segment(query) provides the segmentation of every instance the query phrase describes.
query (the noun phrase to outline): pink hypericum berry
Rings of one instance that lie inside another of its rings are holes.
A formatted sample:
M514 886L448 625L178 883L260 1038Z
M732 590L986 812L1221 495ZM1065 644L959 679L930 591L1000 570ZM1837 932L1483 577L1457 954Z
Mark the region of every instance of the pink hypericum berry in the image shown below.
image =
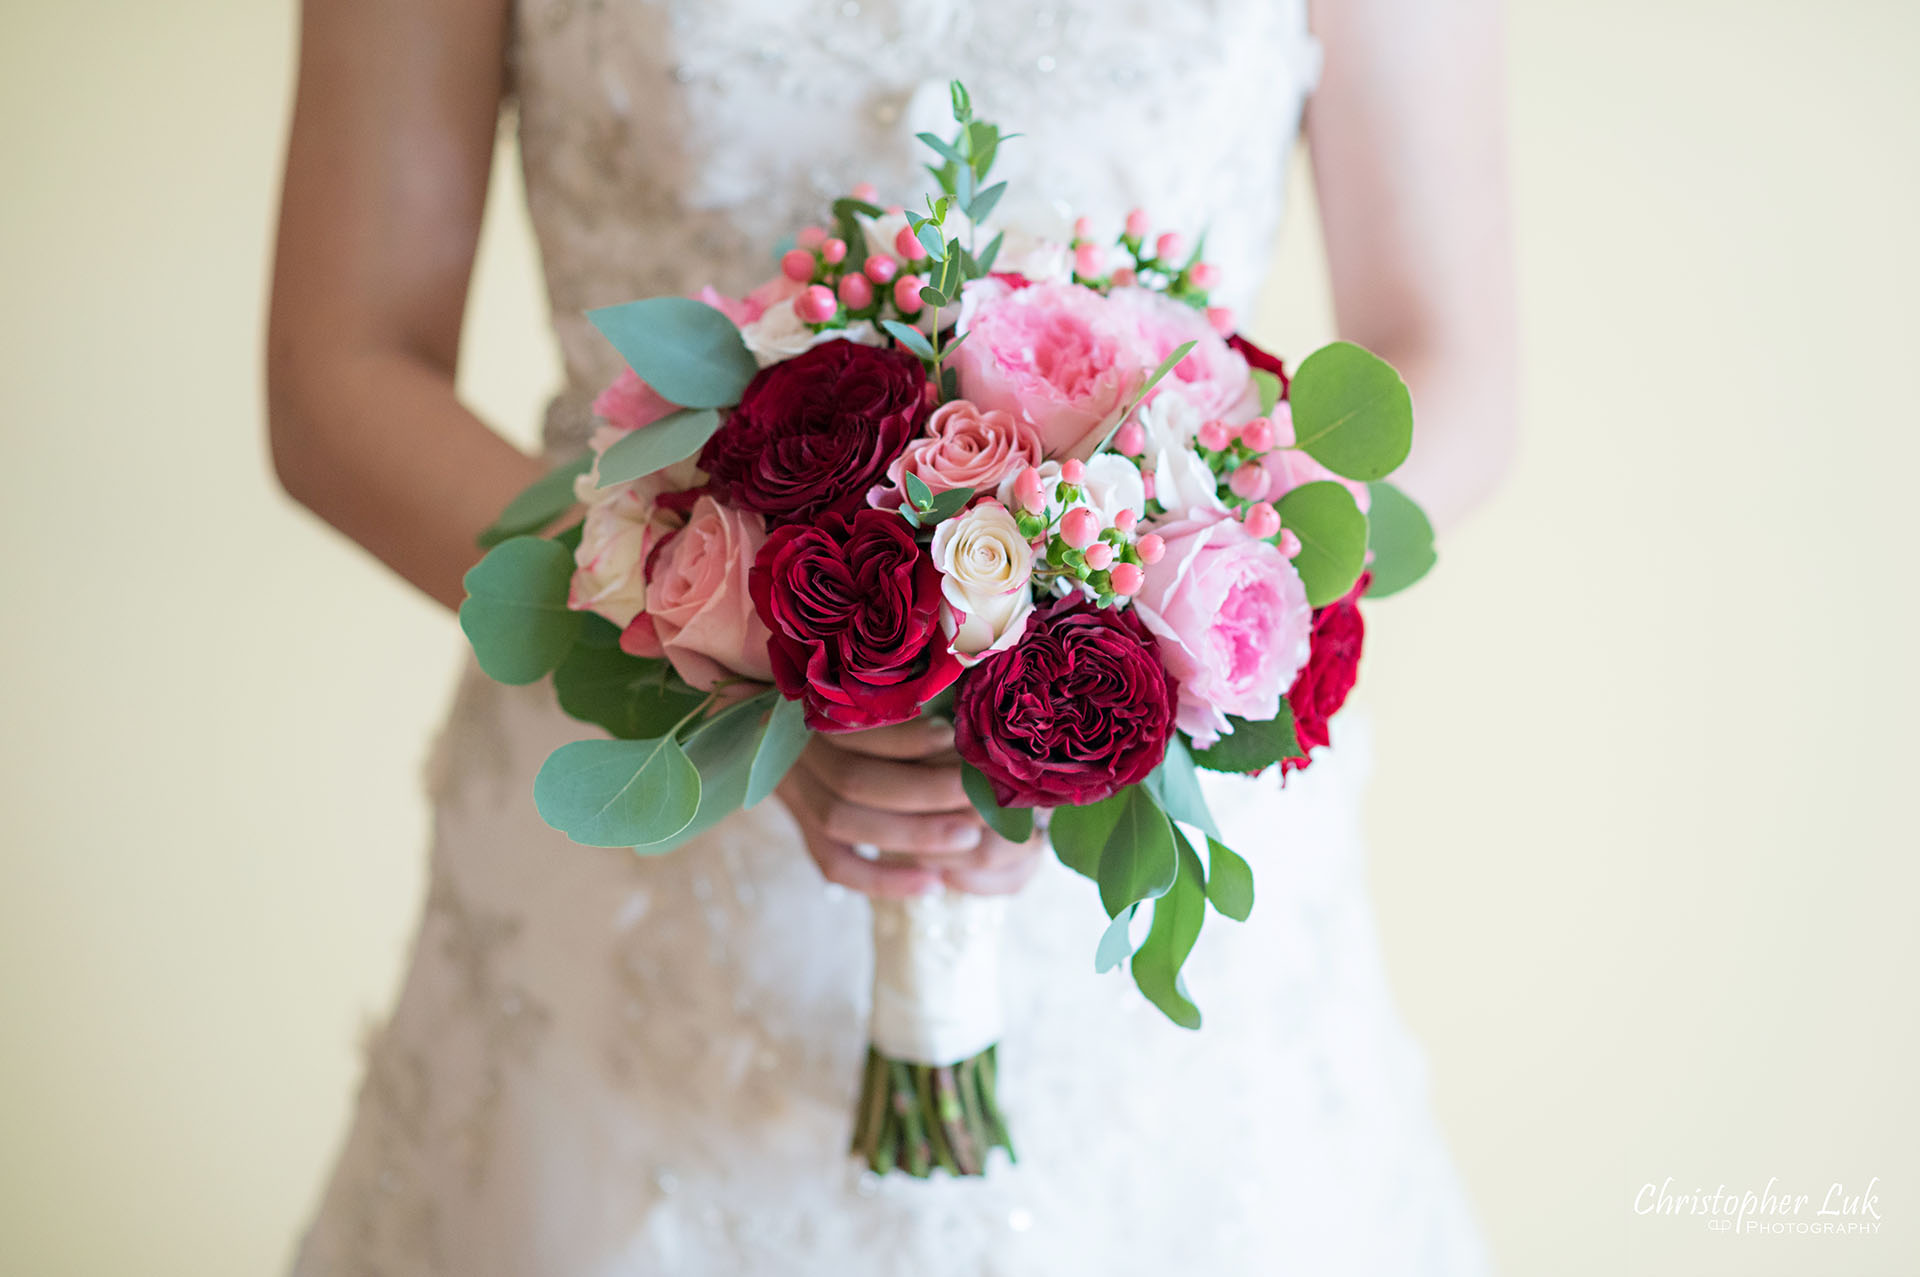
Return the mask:
M785 253L781 260L781 270L786 277L796 282L805 283L812 279L815 268L814 255L806 249L796 248Z
M1082 241L1091 240L1095 234L1092 221L1089 217L1081 216L1073 223L1073 236L1076 241Z
M874 297L873 285L866 275L856 273L848 273L840 279L838 287L839 299L851 310L861 310L871 305Z
M1205 314L1210 325L1218 335L1224 337L1231 336L1235 329L1235 316L1231 309L1223 307L1207 307Z
M1079 485L1085 481L1086 469L1084 462L1077 459L1070 459L1062 464L1060 471L1060 478L1070 484Z
M1145 448L1145 433L1143 427L1136 422L1130 421L1120 427L1115 435L1114 442L1115 447L1123 456L1136 457L1142 454Z
M824 243L828 236L827 231L822 227L816 225L802 228L795 234L795 242L799 247L810 250L818 248Z
M1136 208L1128 212L1124 225L1125 235L1135 240L1143 240L1150 227L1150 221L1144 209Z
M1105 253L1103 247L1094 243L1081 243L1074 251L1074 269L1076 274L1085 279L1098 278L1103 272L1105 264Z
M1029 466L1020 471L1014 482L1013 493L1018 504L1029 513L1038 514L1045 508L1045 501L1042 476L1036 468Z
M1155 255L1158 260L1165 262L1176 260L1183 255L1185 249L1184 238L1178 232L1166 232L1159 236L1155 245Z
M1113 591L1118 595L1130 597L1138 592L1144 584L1144 574L1138 565L1126 562L1121 562L1113 565L1110 572L1110 580Z
M1137 523L1138 515L1131 507L1122 507L1116 514L1114 520L1114 527L1124 533L1131 533Z
M1060 524L1060 534L1071 549L1084 550L1098 539L1101 528L1099 517L1093 510L1083 506L1078 506L1065 513Z
M1115 287L1125 287L1133 285L1137 279L1136 272L1130 267L1123 266L1115 269L1110 278L1111 284Z
M1195 264L1189 271L1190 282L1197 288L1210 291L1221 283L1223 271L1213 263L1203 261Z
M862 182L855 185L850 193L853 199L872 204L878 197L877 188L871 182Z
M1155 476L1153 472L1149 471L1142 474L1144 499L1151 500L1155 498L1157 485Z
M1234 495L1244 500L1258 501L1265 497L1271 485L1271 478L1266 470L1258 463L1248 462L1237 468L1230 477L1229 486Z
M1249 507L1245 516L1245 526L1248 533L1257 539L1264 540L1271 537L1280 530L1280 518L1272 503L1261 501Z
M1110 567L1114 559L1114 548L1106 541L1096 541L1084 549L1084 556L1087 567L1095 571Z
M821 258L828 264L837 264L845 259L848 249L846 243L835 236L826 240L820 245Z
M1138 539L1135 548L1142 562L1149 565L1159 562L1165 553L1165 542L1159 534L1149 533Z
M1256 454L1263 454L1274 449L1275 444L1273 424L1267 418L1259 417L1249 422L1240 430L1239 439L1244 445Z
M919 240L910 226L903 226L896 235L895 246L896 252L903 261L911 263L920 261L928 257L927 249Z
M1201 447L1211 451L1223 451L1232 443L1232 437L1226 425L1219 421L1209 421L1199 428L1196 438Z
M812 324L825 323L833 317L838 309L838 302L832 290L822 285L813 285L803 290L794 301L794 313L805 322Z
M912 316L918 314L922 309L924 304L918 292L923 285L919 277L912 275L900 276L893 287L893 298L895 306L903 315Z
M883 255L872 255L867 258L863 268L866 275L876 284L884 286L891 283L898 274L898 264L893 258Z
M1290 559L1296 557L1300 552L1302 544L1299 538L1291 529L1283 528L1280 533L1278 547L1284 556Z

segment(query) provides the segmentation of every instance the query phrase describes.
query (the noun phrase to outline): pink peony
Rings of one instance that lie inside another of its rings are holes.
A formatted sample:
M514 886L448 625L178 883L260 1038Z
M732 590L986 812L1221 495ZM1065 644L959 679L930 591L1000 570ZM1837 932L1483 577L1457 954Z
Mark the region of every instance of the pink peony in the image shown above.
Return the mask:
M1278 713L1280 700L1309 658L1313 616L1302 582L1291 563L1270 543L1253 538L1235 519L1217 512L1206 512L1156 528L1166 547L1162 558L1145 568L1145 583L1134 599L1135 610L1158 642L1160 658L1179 688L1175 723L1203 750L1231 729L1228 714L1252 721L1270 720Z
M1202 421L1220 420L1235 425L1252 419L1259 411L1259 395L1246 360L1214 330L1204 313L1153 290L1142 288L1115 289L1108 299L1140 349L1149 373L1177 347L1191 339L1196 347L1160 382L1160 388L1178 388Z
M1041 282L1017 290L998 278L970 282L964 290L957 330L967 337L953 355L961 395L983 411L1005 411L1032 424L1048 457L1087 457L1131 398L1152 363L1101 295L1080 285Z
M953 400L933 411L922 436L913 440L887 470L890 487L875 490L869 500L876 506L891 507L899 502L906 474L914 474L934 492L959 488L992 493L1004 479L1029 466L1037 466L1043 457L1039 436L1030 424L1002 410L984 410L965 400Z
M761 682L771 682L772 670L767 650L769 632L756 613L747 585L748 572L765 540L764 523L759 515L730 509L703 495L695 502L687 522L660 547L648 574L646 609L624 631L620 646L636 656L665 656L689 686L706 691L730 675Z

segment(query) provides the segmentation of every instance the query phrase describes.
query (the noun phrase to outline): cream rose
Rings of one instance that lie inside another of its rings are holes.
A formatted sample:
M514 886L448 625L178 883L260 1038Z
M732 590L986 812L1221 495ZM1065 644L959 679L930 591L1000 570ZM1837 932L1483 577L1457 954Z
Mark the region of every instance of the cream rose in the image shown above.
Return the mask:
M1020 640L1033 607L1031 593L1032 551L1009 511L997 502L982 501L971 509L942 523L935 532L930 553L940 572L943 596L941 624L949 639L949 650L965 664L972 664L991 651L1007 650Z
M591 611L624 629L646 606L646 563L653 550L680 525L681 518L657 505L657 498L673 486L664 472L602 489L596 487L593 473L576 479L575 495L586 507L580 542L575 552L576 569L570 585L568 606L574 610Z
M793 358L814 346L827 341L843 339L871 346L882 346L885 340L872 323L863 320L852 323L843 328L831 328L815 332L795 312L792 298L785 298L768 306L760 317L740 328L741 338L761 368Z

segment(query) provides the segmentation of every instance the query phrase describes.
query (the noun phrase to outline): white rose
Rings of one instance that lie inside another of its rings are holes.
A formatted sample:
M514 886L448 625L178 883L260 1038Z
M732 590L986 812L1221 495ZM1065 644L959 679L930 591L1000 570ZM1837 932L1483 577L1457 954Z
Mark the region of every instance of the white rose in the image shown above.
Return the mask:
M1155 498L1167 512L1169 519L1179 519L1205 510L1225 510L1217 492L1218 480L1205 461L1189 448L1165 448L1157 452L1154 465Z
M678 517L658 507L655 499L670 486L660 473L600 489L591 474L576 479L575 494L587 506L568 599L569 608L593 612L624 629L646 606L645 566L652 551L679 523Z
M740 328L741 338L761 368L793 358L810 348L826 341L844 339L872 346L884 345L884 340L876 328L868 321L857 321L842 328L830 328L815 332L795 314L792 298L770 305L760 318Z
M1198 411L1186 397L1163 381L1156 394L1139 408L1136 418L1145 433L1147 454L1153 455L1159 452L1190 448L1203 421Z
M1009 649L1021 639L1034 604L1031 595L1032 551L1006 507L985 500L969 510L944 522L936 529L930 552L941 574L943 601L941 619L952 653L970 665L989 652Z
M1072 252L1064 242L1035 235L1019 228L1010 228L1005 232L1001 250L992 266L995 271L1019 274L1036 283L1049 282L1071 283L1073 271Z
M1131 460L1113 453L1099 453L1085 461L1086 475L1081 487L1083 502L1099 514L1104 525L1113 526L1121 509L1131 509L1136 517L1144 515L1146 502L1144 484L1139 469Z

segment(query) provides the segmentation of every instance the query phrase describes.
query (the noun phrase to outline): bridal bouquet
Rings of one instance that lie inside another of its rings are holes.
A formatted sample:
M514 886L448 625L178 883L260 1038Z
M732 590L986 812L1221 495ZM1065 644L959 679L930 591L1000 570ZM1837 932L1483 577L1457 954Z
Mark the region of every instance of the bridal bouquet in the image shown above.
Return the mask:
M1201 1024L1180 974L1209 910L1244 921L1254 901L1250 866L1225 844L1201 794L1196 768L1243 774L1307 767L1353 682L1362 633L1357 602L1409 585L1433 563L1431 531L1417 507L1383 480L1407 455L1412 429L1409 393L1390 367L1354 344L1333 343L1288 372L1208 300L1221 275L1202 250L1133 212L1110 244L1083 217L1064 243L987 230L1006 183L986 182L1003 136L954 84L954 136L923 135L941 191L917 211L882 207L865 186L833 204L831 224L799 230L775 277L742 297L650 298L590 314L631 367L598 398L590 452L523 492L482 539L492 549L470 573L460 619L484 672L508 684L551 678L561 708L607 734L561 746L540 770L533 795L544 820L579 843L662 853L772 793L813 732L849 732L936 714L952 719L968 795L993 830L1022 842L1042 819L1059 860L1096 883L1109 923L1092 962L1102 972L1126 963L1143 995L1179 1026ZM1000 900L946 893L873 905L876 960L872 1039L852 1144L876 1171L982 1173L992 1147L1012 1148L996 1096ZM585 515L551 538L539 534L578 504Z

